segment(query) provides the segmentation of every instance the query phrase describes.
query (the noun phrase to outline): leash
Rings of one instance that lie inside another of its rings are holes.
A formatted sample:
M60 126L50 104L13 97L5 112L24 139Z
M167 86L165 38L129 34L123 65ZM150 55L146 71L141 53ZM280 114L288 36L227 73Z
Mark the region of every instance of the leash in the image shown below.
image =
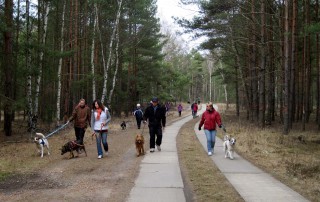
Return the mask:
M147 125L147 123L143 123L142 122L143 126L141 134L142 136L145 128L145 125Z
M52 135L62 129L67 125L70 123L68 122L66 123L55 130L44 137L46 138L50 137Z
M103 125L101 123L100 134L101 138L102 136L102 131ZM91 136L92 136L92 142L93 140L93 136L96 136L96 132L94 131Z

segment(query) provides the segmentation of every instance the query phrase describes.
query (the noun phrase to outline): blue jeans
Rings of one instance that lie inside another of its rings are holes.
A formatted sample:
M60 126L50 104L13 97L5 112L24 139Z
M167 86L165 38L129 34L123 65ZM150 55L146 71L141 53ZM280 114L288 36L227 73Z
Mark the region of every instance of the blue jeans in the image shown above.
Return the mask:
M204 130L206 136L207 142L207 146L208 152L212 152L214 148L215 143L216 131L217 130Z
M95 131L96 135L96 140L98 155L103 155L103 153L101 145L101 140L105 151L106 152L108 152L107 134L107 132L102 132L102 133L99 131Z

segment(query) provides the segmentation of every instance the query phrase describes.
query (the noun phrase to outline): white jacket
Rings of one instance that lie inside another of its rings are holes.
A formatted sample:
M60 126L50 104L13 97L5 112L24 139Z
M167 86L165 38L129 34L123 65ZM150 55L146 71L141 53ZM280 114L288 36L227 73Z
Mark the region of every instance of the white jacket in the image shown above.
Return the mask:
M94 110L92 110L91 121L91 126L93 130L98 131L102 130L106 130L110 127L108 127L108 123L111 121L111 117L109 112L107 108L108 107L105 107L105 111L102 111L99 120L96 120L97 116L97 112ZM101 124L103 123L106 125L104 125L101 130Z

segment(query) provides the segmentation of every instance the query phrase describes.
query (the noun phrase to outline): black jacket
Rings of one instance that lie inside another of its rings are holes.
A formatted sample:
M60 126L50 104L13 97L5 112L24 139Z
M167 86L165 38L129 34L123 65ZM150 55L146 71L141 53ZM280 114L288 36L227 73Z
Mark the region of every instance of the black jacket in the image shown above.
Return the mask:
M162 106L158 104L156 107L156 109L154 112L154 108L152 105L146 108L143 118L145 120L149 120L149 128L150 126L154 127L158 127L160 126L165 127L166 123L166 111L165 107Z

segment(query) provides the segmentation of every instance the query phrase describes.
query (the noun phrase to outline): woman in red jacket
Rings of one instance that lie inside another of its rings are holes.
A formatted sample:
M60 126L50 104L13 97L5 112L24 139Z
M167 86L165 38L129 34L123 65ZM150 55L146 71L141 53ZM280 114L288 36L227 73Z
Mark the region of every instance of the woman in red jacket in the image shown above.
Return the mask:
M206 107L206 111L202 114L201 120L199 124L199 128L197 129L201 130L202 125L204 125L204 130L207 140L207 144L208 154L210 157L213 153L213 151L215 143L216 129L216 125L218 125L220 129L222 126L221 118L219 113L213 108L213 106L212 102L209 102Z

